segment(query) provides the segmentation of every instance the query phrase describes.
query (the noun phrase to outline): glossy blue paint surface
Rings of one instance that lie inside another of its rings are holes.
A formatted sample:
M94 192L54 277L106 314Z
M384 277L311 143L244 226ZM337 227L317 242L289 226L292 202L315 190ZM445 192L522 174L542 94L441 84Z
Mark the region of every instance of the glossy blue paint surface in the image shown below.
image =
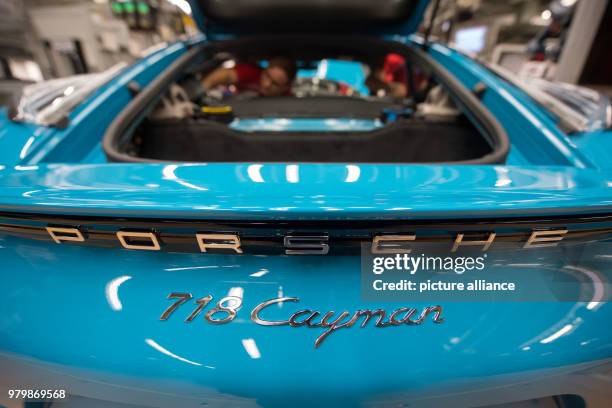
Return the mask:
M517 149L530 163L540 165L549 165L553 164L574 166L580 168L593 167L592 163L555 124L550 115L520 90L512 86L493 74L475 61L456 51L437 43L428 48L428 53L454 75L466 88L471 89L478 83L483 83L486 87L486 91L481 99L484 104L506 130L512 145L511 151ZM409 41L417 47L423 40L419 38L413 35ZM400 41L405 42L404 38L393 38Z
M246 164L142 164L22 166L0 170L0 210L77 213L94 215L114 213L139 216L152 215L179 217L259 219L307 217L312 218L438 218L462 216L472 217L515 215L583 214L609 212L612 205L612 173L563 167L541 167L471 166L299 164Z
M9 120L7 116L6 108L0 108L0 165L13 165L18 164L20 160L24 159L33 143L38 139L43 138L52 133L51 129L43 127L39 127L33 124L23 123L16 123Z
M571 142L599 168L606 169L612 168L612 129L600 130L576 134L571 136Z
M300 297L300 303L269 308L264 315L267 319L286 319L291 313L304 308L324 311L382 307L391 311L405 303L365 303L359 297L359 257L218 256L205 254L176 254L94 248L10 238L4 241L0 252L5 270L0 279L4 290L0 302L3 318L0 324L0 350L58 365L60 374L89 369L109 382L120 382L123 376L151 381L164 380L163 390L172 390L177 383L198 386L206 397L223 398L221 394L259 400L302 396L312 400L331 393L357 401L392 392L438 394L455 385L481 388L498 375L521 373L519 378L528 378L535 372L579 363L603 361L610 357L611 331L603 330L612 317L612 309L607 303L589 307L587 303L446 303L443 325L425 324L417 327L363 328L340 330L328 337L318 350L313 347L314 339L321 333L321 329L255 326L248 318L251 309L260 302L280 296ZM213 294L217 300L229 293L240 293L245 303L234 322L226 325L210 325L201 317L189 324L182 322L194 306L179 308L169 320L161 323L158 316L171 303L165 298L170 291L193 292L194 296ZM555 333L568 324L572 330L555 338ZM256 346L257 353L244 345L245 340ZM320 395L307 395L315 389Z

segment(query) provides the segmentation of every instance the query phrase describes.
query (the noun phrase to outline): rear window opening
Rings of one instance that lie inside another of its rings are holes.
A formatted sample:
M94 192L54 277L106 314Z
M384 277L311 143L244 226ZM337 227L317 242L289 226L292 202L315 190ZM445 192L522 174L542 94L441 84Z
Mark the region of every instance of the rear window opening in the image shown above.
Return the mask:
M105 137L104 149L111 161L234 162L407 163L504 163L508 148L506 136L495 120L469 91L460 88L442 68L429 66L434 63L421 51L396 43L390 48L388 42L372 39L379 47L363 44L364 50L378 50L373 54L352 48L335 37L333 43L310 42L285 49L279 40L257 41L257 47L249 46L247 39L215 44L213 48L190 52L194 55L161 84L147 88L137 96L127 110L133 110L117 119ZM204 90L202 83L206 75L218 68L246 61L264 67L271 55L289 55L296 63L298 71L288 94L280 96L262 96L254 92L239 92L231 85ZM383 59L392 52L405 60L404 90L400 96L386 83L378 78Z

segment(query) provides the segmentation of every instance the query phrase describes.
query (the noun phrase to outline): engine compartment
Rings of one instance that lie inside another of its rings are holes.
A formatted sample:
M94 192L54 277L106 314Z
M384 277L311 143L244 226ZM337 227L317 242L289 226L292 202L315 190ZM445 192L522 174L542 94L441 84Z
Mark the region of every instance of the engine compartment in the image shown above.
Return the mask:
M430 66L426 57L415 58L418 51L401 44L372 39L379 47L366 48L375 54L370 55L334 37L333 41L318 43L310 36L301 39L300 47L280 46L278 39L258 40L256 51L246 39L217 43L204 49L181 67L145 101L139 101L140 114L132 114L132 122L120 137L106 135L104 149L111 161L232 162L408 163L503 163L507 154L508 143L504 133L495 127L495 120L468 90L455 88L446 81L443 68ZM230 65L246 60L265 66L267 58L278 53L293 56L303 74L293 81L291 94L272 97L236 91L230 85L219 89L202 89L200 85L204 76L221 65ZM393 95L385 84L368 85L375 62L388 52L400 53L407 63L406 95L400 98ZM339 76L321 77L321 65L325 64L326 73L333 62L343 64L346 82ZM359 68L347 74L346 65L354 64ZM354 81L361 71L361 84Z

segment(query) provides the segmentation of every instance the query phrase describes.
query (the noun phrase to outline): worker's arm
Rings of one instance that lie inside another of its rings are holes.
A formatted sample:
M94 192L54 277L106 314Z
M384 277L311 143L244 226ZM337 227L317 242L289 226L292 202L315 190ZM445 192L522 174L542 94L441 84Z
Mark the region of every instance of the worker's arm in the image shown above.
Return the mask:
M202 84L205 90L208 90L215 87L219 85L229 85L237 83L238 79L237 73L235 69L231 68L218 68L209 74L202 80Z
M391 90L391 94L394 98L399 99L405 98L407 95L407 87L403 83L397 82L390 82L388 84Z

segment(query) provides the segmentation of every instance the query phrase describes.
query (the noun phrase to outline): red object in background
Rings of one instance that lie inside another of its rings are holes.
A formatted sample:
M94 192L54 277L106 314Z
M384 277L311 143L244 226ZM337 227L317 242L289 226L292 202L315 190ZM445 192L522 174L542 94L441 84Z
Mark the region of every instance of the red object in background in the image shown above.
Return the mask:
M392 82L396 82L404 84L407 84L407 71L405 58L397 54L391 53L386 56L383 68L384 81L388 83Z
M351 87L345 83L340 82L339 85L339 93L342 95L348 95L352 94L353 91Z

